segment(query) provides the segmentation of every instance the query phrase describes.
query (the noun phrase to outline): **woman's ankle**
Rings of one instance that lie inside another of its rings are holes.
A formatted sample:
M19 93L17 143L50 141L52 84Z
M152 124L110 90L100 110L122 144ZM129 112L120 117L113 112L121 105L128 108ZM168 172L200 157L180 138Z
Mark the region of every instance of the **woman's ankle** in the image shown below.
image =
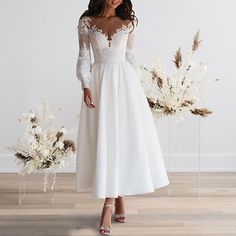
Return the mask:
M114 199L112 198L106 198L104 202L104 204L106 204L113 205L114 201Z

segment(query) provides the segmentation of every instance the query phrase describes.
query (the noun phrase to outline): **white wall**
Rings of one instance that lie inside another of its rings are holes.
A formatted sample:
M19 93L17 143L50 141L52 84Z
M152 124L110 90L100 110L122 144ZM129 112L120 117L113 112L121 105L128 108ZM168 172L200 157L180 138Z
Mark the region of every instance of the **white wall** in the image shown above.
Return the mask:
M0 125L0 152L1 162L0 171L15 171L16 167L12 155L4 148L15 143L22 130L17 120L21 114L32 108L40 102L42 96L46 95L58 117L57 124L62 124L69 128L77 127L81 96L80 84L75 75L75 67L78 49L76 28L79 16L87 6L87 0L73 0L69 1L57 0L20 0L0 0L0 76L1 80L0 93L1 120ZM236 74L235 59L236 52L235 11L236 3L232 0L225 1L221 0L182 0L178 1L168 0L162 1L156 0L140 1L133 1L139 21L137 44L137 52L141 64L149 58L156 56L160 57L170 70L171 61L178 46L189 47L196 30L200 29L203 42L196 58L208 64L211 78L217 78L221 80L210 90L210 97L206 105L215 112L212 116L201 121L201 170L236 170L236 153L235 146L236 134L235 126L236 114L235 110L236 104L236 84L234 76ZM171 170L191 170L198 167L198 119L190 116L184 123L176 124L170 120L170 144L168 150L167 145L167 119L161 120L158 124L159 135L165 154L169 150L172 157L167 160ZM58 107L62 108L62 112L57 112Z

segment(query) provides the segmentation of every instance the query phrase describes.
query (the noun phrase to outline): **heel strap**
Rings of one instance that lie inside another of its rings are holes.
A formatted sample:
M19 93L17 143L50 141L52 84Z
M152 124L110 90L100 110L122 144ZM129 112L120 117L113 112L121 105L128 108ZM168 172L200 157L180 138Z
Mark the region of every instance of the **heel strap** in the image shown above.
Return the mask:
M112 208L113 204L109 204L105 202L104 201L104 206L110 206L108 207Z
M114 214L114 217L117 218L122 217L126 217L126 214L124 213L122 214Z

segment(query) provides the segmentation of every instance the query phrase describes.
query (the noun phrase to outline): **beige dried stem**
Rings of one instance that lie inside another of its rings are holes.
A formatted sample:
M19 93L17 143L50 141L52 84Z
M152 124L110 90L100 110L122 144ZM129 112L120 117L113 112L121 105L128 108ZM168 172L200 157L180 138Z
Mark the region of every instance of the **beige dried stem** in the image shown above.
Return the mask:
M194 52L199 48L200 44L202 41L201 42L199 35L200 37L199 29L194 37L193 43L192 46L192 51Z
M182 63L182 57L181 48L179 48L176 53L174 57L173 63L174 62L177 68L180 68Z

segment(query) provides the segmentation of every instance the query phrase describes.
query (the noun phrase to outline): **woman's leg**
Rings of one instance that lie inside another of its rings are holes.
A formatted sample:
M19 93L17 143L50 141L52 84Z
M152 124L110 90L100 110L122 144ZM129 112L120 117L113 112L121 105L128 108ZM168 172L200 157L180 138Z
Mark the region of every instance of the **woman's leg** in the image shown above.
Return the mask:
M118 196L118 198L115 198L115 214L125 214L125 206L124 201L125 203L124 199L125 200L123 196Z
M111 218L112 214L111 216L112 213L111 208L108 206L103 206L101 217L100 225L112 226L111 225ZM104 202L105 205L105 203L113 205L114 203L114 198L106 198Z

